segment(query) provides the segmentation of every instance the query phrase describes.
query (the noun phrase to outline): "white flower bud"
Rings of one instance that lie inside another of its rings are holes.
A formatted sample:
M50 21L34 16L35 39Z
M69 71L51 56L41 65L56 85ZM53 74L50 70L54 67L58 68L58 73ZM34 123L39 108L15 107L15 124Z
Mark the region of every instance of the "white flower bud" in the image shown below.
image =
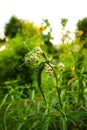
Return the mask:
M44 53L43 52L40 47L35 47L33 51L33 53L40 54Z
M65 69L65 65L64 64L60 62L58 65L58 70L60 71L64 71Z
M52 70L51 66L54 67L54 65L50 63L50 66L48 63L46 66L46 73L47 73L51 76L53 74L53 70Z

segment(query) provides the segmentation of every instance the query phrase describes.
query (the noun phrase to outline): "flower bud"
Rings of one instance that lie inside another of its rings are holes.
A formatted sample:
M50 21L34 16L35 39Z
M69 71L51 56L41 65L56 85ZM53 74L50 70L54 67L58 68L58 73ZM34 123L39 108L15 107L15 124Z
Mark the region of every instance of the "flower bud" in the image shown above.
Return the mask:
M64 71L65 69L65 65L63 63L59 63L58 66L58 70L60 71Z
M48 75L50 75L51 76L53 74L53 70L52 70L51 66L54 67L54 65L52 64L49 65L49 64L46 65L46 73L48 73ZM50 66L50 65L52 65Z
M43 52L40 47L35 47L33 51L33 53L40 54L44 53Z

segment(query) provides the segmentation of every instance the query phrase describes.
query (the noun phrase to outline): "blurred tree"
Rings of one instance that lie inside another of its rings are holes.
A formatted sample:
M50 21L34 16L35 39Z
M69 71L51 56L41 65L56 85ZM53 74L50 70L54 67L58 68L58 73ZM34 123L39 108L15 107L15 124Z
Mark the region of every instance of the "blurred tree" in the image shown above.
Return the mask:
M87 18L83 18L82 20L78 20L77 25L76 23L78 34L77 32L76 37L79 37L81 39L79 40L84 40L86 38L87 34Z
M10 38L13 38L18 34L22 36L26 36L31 37L38 34L38 31L37 26L33 25L35 24L31 22L25 20L19 19L15 16L12 16L9 21L5 26L5 31L4 31L6 36Z
M5 31L4 32L6 36L10 38L14 38L18 32L21 26L21 22L16 16L12 16L9 21L5 26Z
M26 36L30 37L37 36L39 33L38 27L32 22L27 21L23 20L19 21L21 22L21 26L19 32L20 35L22 36Z

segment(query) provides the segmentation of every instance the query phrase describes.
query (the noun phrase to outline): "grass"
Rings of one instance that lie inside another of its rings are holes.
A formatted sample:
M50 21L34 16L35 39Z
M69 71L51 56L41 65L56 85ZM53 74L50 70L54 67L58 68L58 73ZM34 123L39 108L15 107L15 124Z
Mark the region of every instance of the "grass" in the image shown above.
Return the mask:
M39 48L34 50L32 53L34 52L36 56L30 59L34 60L36 61L31 61L31 65L37 66L37 71L35 68L35 73L37 74L37 78L35 78L35 80L32 85L30 84L18 85L17 82L13 83L12 81L6 83L2 86L1 84L0 99L0 130L87 130L87 124L86 126L87 118L87 70L85 66L82 64L85 62L79 60L80 54L79 56L80 51L78 52L72 52L72 46L68 45L68 50L67 51L69 55L67 56L67 60L68 62L66 64L66 59L63 57L62 59L62 60L66 65L64 69L64 66L59 66L63 68L61 70L58 65L54 62L50 61L46 54ZM69 64L69 59L72 58L72 62L73 63ZM37 64L35 57L40 60ZM29 59L29 57L26 57L26 60ZM65 51L63 56L66 54ZM85 61L86 59L83 60Z

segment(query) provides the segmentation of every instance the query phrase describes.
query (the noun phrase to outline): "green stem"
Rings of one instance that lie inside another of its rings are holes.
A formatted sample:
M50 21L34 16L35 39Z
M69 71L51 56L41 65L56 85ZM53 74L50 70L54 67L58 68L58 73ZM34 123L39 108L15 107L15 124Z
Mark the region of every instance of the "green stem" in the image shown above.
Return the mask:
M61 108L62 110L62 104L60 96L60 91L58 85L58 81L57 76L54 69L49 62L46 63L52 68L56 82L56 87L58 96L59 102Z
M65 119L63 119L63 130L67 130L67 123Z
M61 108L62 110L62 104L60 96L60 91L58 85L58 81L57 76L54 69L51 65L49 60L45 53L43 52L42 56L46 59L46 63L52 68L56 82L56 87L58 96L59 102Z

